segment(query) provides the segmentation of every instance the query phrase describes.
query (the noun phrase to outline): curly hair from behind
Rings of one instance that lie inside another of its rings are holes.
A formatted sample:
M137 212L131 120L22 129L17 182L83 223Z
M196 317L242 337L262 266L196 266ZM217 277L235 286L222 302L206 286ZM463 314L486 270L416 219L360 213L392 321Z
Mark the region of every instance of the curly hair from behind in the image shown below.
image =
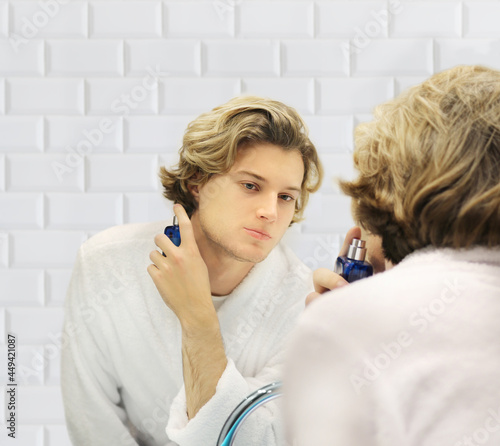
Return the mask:
M182 146L179 151L180 158L178 164L169 170L163 166L160 170L160 178L164 189L162 194L169 200L183 205L190 217L197 208L197 204L188 188L191 185L205 185L213 175L227 173L235 162L238 149L245 145L262 142L274 144L285 150L297 150L301 153L304 164L304 176L300 195L296 203L295 212L292 222L300 221L310 193L315 192L320 186L323 174L323 170L315 147L309 138L306 125L295 109L275 100L253 96L240 96L201 115L189 124L184 134Z
M413 251L429 246L440 248L467 248L477 245L492 247L500 245L500 72L486 67L478 66L458 66L435 75L419 85L412 87L395 99L375 108L373 121L361 124L356 128L354 162L360 176L354 181L341 181L340 186L343 192L352 198L352 209L355 220L371 233L381 237L385 258L396 264Z

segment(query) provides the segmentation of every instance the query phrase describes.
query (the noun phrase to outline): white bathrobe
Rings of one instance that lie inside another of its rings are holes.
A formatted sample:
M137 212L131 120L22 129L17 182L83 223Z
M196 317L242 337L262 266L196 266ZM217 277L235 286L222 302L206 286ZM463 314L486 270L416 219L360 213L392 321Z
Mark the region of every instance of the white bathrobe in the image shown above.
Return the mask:
M470 250L426 249L413 253L392 269L326 294L310 305L305 311L293 335L285 379L287 421L296 435L297 446L445 446L500 445L500 249L475 248Z
M214 397L188 423L182 370L180 325L176 317L164 303L146 269L149 263L149 252L155 249L154 236L162 232L167 222L150 224L124 225L107 230L91 238L80 249L74 269L65 305L65 330L62 360L62 386L67 424L72 442L77 446L177 445L184 446L215 445L221 428L231 411L250 393L262 386L281 379L284 342L304 307L305 296L313 289L311 271L287 248L279 244L264 261L256 265L238 287L225 298L214 298L229 363L219 382ZM275 445L275 421L278 416L271 402L254 413L237 439L241 445ZM249 438L242 442L245 432Z

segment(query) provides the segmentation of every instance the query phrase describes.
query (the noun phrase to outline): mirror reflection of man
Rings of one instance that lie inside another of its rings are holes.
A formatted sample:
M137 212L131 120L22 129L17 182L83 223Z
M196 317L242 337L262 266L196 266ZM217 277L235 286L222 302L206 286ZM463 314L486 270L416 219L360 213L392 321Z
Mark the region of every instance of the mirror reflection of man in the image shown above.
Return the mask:
M313 288L311 271L280 241L289 226L300 219L310 193L318 189L322 176L322 169L314 146L309 139L302 120L293 109L279 102L256 97L236 98L194 120L185 132L178 165L173 169L160 171L165 196L173 202L181 233L181 245L177 248L162 232L168 222L127 225L109 229L93 237L80 248L66 300L65 329L68 341L62 357L62 384L68 430L75 445L214 445L224 421L237 404L253 390L280 378L283 346L287 335L304 307L304 298ZM248 445L278 444L273 421L276 412L271 408L256 415L239 437ZM124 284L98 305L92 315L85 311L119 276Z

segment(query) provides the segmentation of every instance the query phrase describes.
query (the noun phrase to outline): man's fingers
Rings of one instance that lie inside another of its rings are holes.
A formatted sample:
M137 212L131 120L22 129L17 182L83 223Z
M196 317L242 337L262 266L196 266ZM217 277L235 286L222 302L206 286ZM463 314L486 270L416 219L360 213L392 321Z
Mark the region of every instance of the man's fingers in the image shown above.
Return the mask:
M346 234L342 247L340 251L339 256L342 256L347 255L349 246L354 238L361 239L361 228L360 228L356 226L349 229L349 230Z
M313 279L315 291L320 294L325 292L348 284L349 283L339 275L330 270L324 268L320 268L315 270L313 274Z
M183 206L177 203L173 208L174 212L178 219L181 238L181 244L185 243L192 244L195 240L191 222Z

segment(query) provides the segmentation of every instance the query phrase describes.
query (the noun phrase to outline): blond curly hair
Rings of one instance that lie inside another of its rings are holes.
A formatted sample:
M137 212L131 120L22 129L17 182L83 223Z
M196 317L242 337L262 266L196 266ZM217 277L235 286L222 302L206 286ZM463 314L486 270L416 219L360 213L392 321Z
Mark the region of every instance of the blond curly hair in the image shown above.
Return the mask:
M315 192L320 186L323 175L323 170L315 147L308 137L307 127L297 112L292 108L280 102L255 96L240 96L201 115L189 124L184 134L182 146L179 151L180 159L177 165L170 169L164 167L160 168L160 178L164 189L163 194L167 199L183 205L190 217L197 208L197 203L188 188L189 185L205 185L213 175L226 173L234 164L239 147L249 143L264 142L279 146L285 150L298 150L302 156L304 167L304 174L301 191L295 206L295 212L291 223L300 221L310 193Z
M466 248L476 245L491 247L500 245L500 72L482 66L459 66L435 75L421 84L411 88L395 99L376 108L373 121L356 127L354 161L360 176L353 182L340 181L342 191L352 197L353 217L368 231L381 237L385 257L395 264L413 251L429 246L437 247Z

